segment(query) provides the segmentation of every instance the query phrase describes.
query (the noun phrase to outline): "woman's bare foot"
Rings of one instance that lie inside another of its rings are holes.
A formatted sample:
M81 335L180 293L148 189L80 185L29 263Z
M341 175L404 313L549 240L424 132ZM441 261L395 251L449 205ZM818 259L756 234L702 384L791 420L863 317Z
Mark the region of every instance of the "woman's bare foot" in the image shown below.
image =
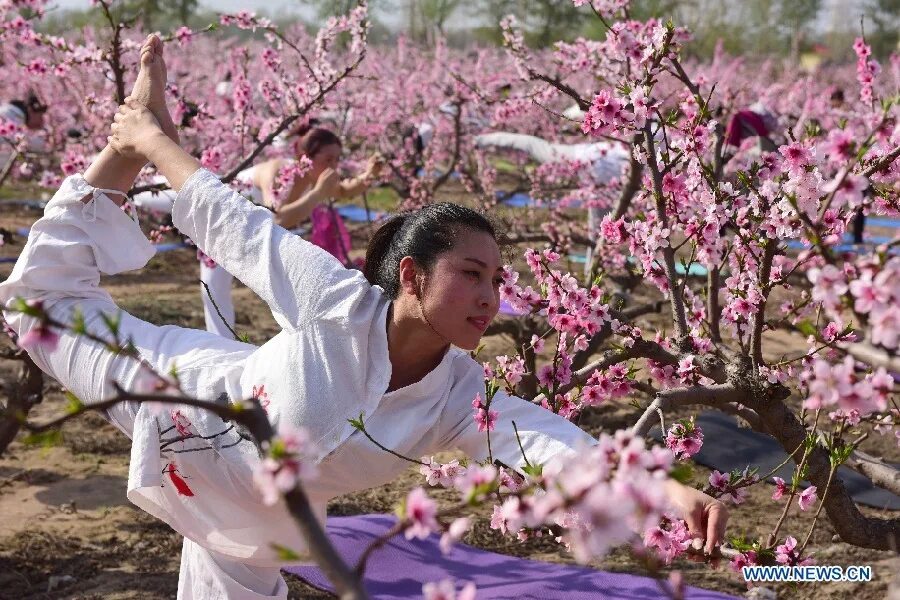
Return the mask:
M163 42L154 34L150 34L141 49L140 69L130 97L151 111L165 134L178 143L179 140L177 130L167 109L165 97L165 88L167 80L166 66L163 56Z

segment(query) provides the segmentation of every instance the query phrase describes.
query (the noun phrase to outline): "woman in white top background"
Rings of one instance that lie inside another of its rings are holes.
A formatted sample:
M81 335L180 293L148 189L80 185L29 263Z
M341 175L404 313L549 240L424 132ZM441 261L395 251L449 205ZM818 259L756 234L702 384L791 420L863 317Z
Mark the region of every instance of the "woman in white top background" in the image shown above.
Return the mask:
M470 355L498 310L501 257L493 226L481 214L455 204L439 203L393 218L375 233L367 251L366 273L346 268L330 254L277 225L268 210L251 204L205 169L159 128L165 108L150 94L149 111L133 101L118 114L113 141L83 175L69 176L37 222L11 275L0 287L0 303L7 309L19 298L38 303L57 321L70 323L77 314L88 331L105 337L104 314L119 313L119 338L130 340L142 359L160 373L176 368L182 392L204 400L259 397L273 423L306 428L317 450L320 475L308 488L308 495L322 516L329 498L388 482L406 469L406 462L379 449L346 420L362 416L371 435L400 454L417 457L457 447L478 461L488 457L485 438L472 418L471 399L484 390L483 369ZM275 544L302 550L303 541L282 504L266 507L252 481L253 468L260 460L257 448L214 415L186 407L156 415L149 405L124 401L103 413L132 440L128 498L184 535L178 598L287 598ZM118 208L145 161L153 162L178 194L173 207L173 223L214 260L236 275L267 302L283 331L259 347L224 338L208 332L144 322L118 309L100 284L100 276L143 267L154 251L135 223ZM569 455L593 439L571 422L535 404L498 391L491 406L500 413L492 437L493 457L518 470L524 466L523 454L540 464L557 455ZM111 353L105 345L63 330L55 347L36 346L29 352L37 365L89 405L115 395L114 383L126 390L135 388L145 369L131 358ZM667 487L674 504L711 549L722 537L727 513L721 503L693 489L673 482ZM152 37L144 51L135 96L159 77L160 41ZM6 311L5 318L20 337L41 323L19 312ZM173 427L190 432L190 439L172 440L163 437ZM512 420L518 425L522 450L513 431Z

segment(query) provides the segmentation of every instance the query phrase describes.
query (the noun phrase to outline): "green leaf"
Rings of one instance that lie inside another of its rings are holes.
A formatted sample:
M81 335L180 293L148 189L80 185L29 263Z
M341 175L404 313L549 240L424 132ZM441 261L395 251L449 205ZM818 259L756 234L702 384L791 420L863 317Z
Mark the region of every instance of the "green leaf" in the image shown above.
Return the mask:
M250 338L248 333L239 333L238 335L238 339L243 342L246 343L250 343Z
M301 557L298 553L293 550L289 548L276 543L271 543L270 547L277 553L279 559L285 561L296 561L301 559Z
M121 314L117 313L111 317L109 314L100 312L100 316L106 325L110 333L114 335L118 335L119 330L121 322Z
M755 543L747 539L745 535L738 536L733 536L728 539L732 547L741 552L746 552L754 549Z
M527 465L522 468L522 471L528 475L534 477L540 477L542 474L542 465L538 464L530 464L532 465Z
M812 336L816 337L818 332L814 324L807 320L803 320L796 324L796 326L804 335L808 336Z
M37 446L41 446L46 448L60 445L62 442L62 433L57 429L47 431L29 434L23 438L23 443L27 445Z
M489 408L492 400L496 393L500 388L499 384L494 380L486 382L486 407Z
M836 468L847 460L853 451L853 446L850 444L846 444L842 441L836 441L829 449L829 457L832 468Z
M13 304L13 310L29 316L40 318L42 317L43 311L41 307L29 305L26 300L17 297Z
M84 316L80 308L77 308L73 311L71 328L72 332L78 335L83 335L87 333L85 321Z
M65 395L67 399L66 412L68 414L75 414L84 409L84 405L80 399L71 392L66 390Z
M669 474L671 478L687 486L693 477L694 470L691 464L684 462L673 464Z
M350 424L356 429L360 431L365 431L364 421L363 420L365 415L361 412L358 419L347 419Z

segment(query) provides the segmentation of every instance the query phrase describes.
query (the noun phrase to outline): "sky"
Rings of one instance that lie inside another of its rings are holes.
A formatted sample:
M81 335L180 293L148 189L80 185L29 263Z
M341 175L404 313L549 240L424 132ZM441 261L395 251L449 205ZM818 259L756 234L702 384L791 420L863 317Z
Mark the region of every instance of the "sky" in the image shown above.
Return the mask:
M241 10L264 11L269 14L294 13L311 20L316 17L316 10L305 3L297 0L201 0L200 4L205 7L218 12L235 12ZM53 3L64 9L85 9L91 6L90 0L55 0ZM390 14L379 15L379 19L391 23Z
M199 0L202 6L219 12L235 12L239 10L263 11L272 15L283 13L295 13L307 20L312 21L316 19L316 10L301 0ZM832 29L843 20L850 19L857 27L860 9L864 0L823 0L823 7L818 20L818 28ZM471 26L477 19L466 6L467 2L463 2L462 10L458 10L450 22L451 26ZM378 19L388 27L400 24L403 19L403 10L379 10ZM55 0L54 4L62 8L83 9L91 7L90 0ZM395 4L403 5L406 0L395 0Z

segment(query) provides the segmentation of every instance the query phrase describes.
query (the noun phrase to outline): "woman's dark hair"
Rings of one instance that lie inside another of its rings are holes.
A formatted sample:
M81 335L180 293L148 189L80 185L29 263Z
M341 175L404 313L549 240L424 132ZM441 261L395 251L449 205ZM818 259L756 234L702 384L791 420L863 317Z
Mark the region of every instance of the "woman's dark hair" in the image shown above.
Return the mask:
M314 121L298 127L294 133L298 138L295 148L297 155L305 155L313 159L325 146L334 145L342 146L340 138L331 131L323 127L313 126Z
M9 103L15 106L26 115L36 113L45 113L48 108L39 98L34 92L29 92L25 100L14 100Z
M424 206L416 210L399 214L392 217L377 230L368 244L365 262L364 275L371 284L380 286L391 300L396 299L400 293L399 270L401 260L406 256L412 257L418 266L429 272L440 253L452 250L461 228L488 233L500 244L495 227L486 216L472 209L452 203L441 202Z
M192 126L193 120L196 117L200 114L200 109L197 104L191 101L184 101L184 112L181 121L181 127L186 128Z

